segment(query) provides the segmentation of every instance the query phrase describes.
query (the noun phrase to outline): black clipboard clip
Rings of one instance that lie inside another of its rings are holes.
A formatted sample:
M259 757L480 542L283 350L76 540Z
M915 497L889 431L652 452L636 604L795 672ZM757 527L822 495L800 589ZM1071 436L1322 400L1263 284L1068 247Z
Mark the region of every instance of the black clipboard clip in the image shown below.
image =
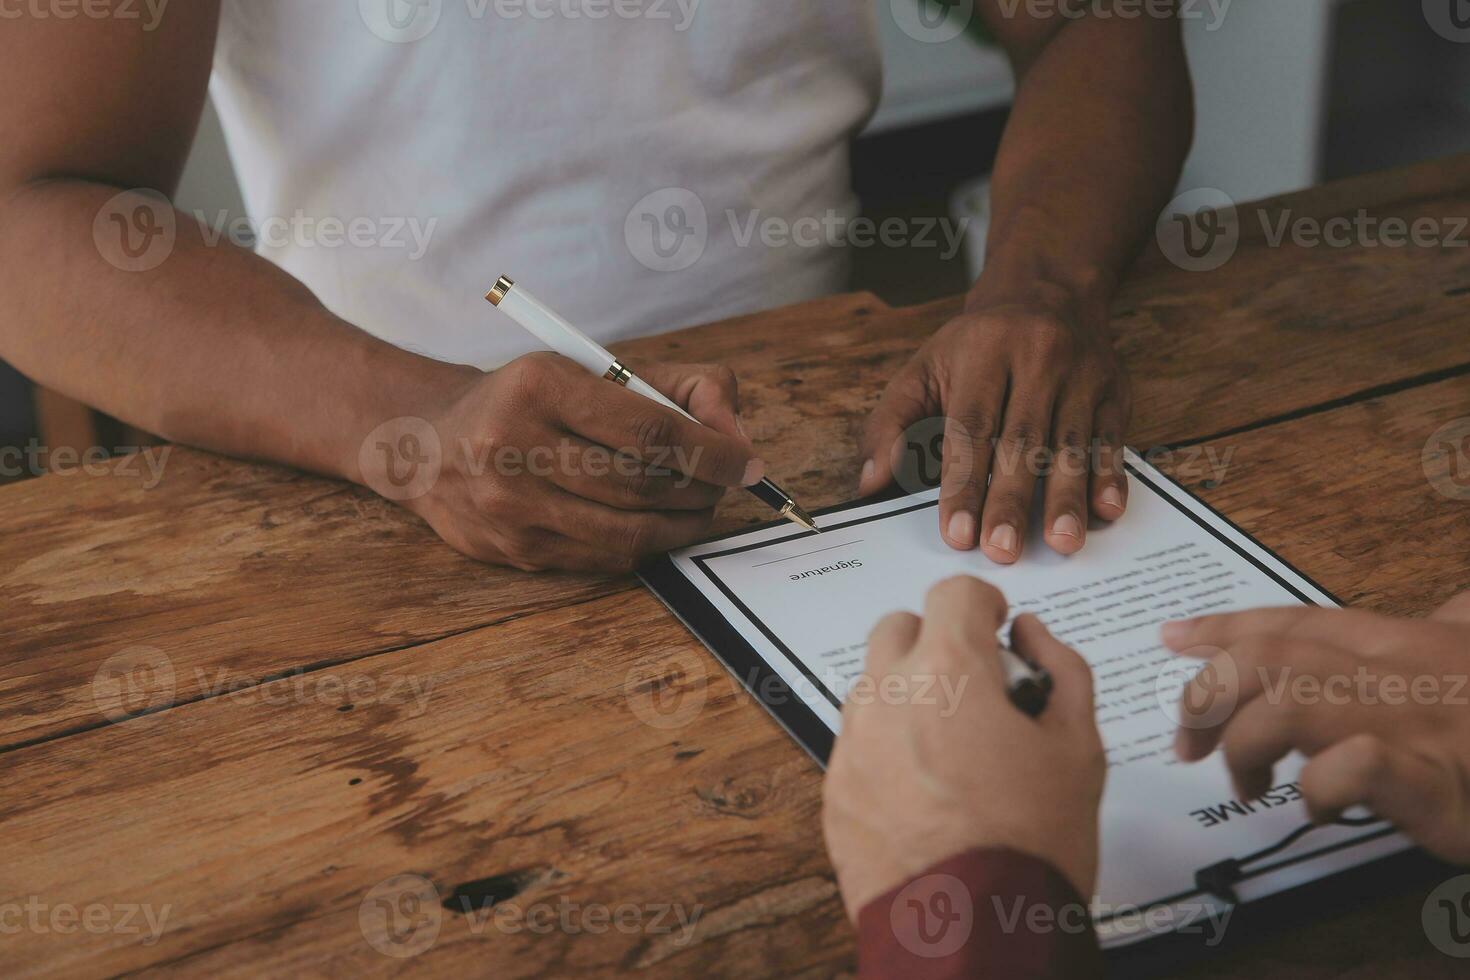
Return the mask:
M1312 831L1329 826L1364 827L1386 822L1375 816L1362 817L1342 817L1330 824L1308 823L1296 829L1275 844L1243 857L1226 859L1197 870L1194 875L1196 888L1201 892L1215 897L1231 905L1241 904L1235 886L1267 870L1248 871L1249 866L1281 852Z

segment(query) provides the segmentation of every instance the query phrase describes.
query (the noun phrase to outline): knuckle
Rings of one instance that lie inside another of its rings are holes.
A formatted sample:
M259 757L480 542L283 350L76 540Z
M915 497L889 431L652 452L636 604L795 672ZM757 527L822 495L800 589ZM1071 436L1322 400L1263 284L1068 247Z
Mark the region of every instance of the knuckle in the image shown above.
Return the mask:
M992 585L972 576L966 575L956 575L942 580L931 588L931 598L954 604L961 608L994 605L1005 602L1000 591Z
M625 522L617 536L618 545L617 552L620 556L633 560L649 551L653 536L651 524L645 520L633 519Z
M548 403L555 404L559 401L555 396L559 389L560 357L543 351L522 356L510 362L497 371L508 386L508 394L514 406L541 406Z
M1016 451L1030 451L1039 445L1041 437L1040 427L1033 420L1023 418L1011 423L1007 429L1003 438L1007 447Z
M547 567L543 558L535 544L528 535L515 534L508 537L500 546L501 553L509 564L522 571L531 572L544 571Z
M660 411L651 411L642 414L634 419L632 429L635 443L634 448L637 453L645 457L657 455L672 447L675 424L669 416Z
M1371 734L1363 733L1350 737L1344 744L1344 748L1351 753L1358 769L1370 782L1386 774L1390 767L1390 758L1387 745L1379 738Z
M492 518L497 518L515 513L517 506L517 496L504 481L496 479L481 481L476 497L476 507L482 515Z
M1087 449L1088 435L1083 429L1075 426L1067 426L1060 431L1057 441L1059 450L1070 455L1078 457L1085 455Z
M1014 524L1025 515L1029 498L1023 498L1018 490L1010 488L997 490L992 486L990 493L986 499L986 517L994 517L997 523L1002 522Z
M707 373L713 383L724 393L732 395L738 390L738 381L734 371L726 365L712 365L707 369Z
M537 352L526 355L511 362L506 368L512 372L512 378L522 385L541 383L551 380L556 370L556 356L546 352Z
M723 476L729 474L732 479L738 476L743 467L734 453L721 442L712 445L696 447L691 457L691 462L704 464L700 467L702 472Z
M643 504L653 501L657 496L657 488L659 484L647 470L640 467L626 476L622 483L625 500L630 503L637 504Z
M954 419L961 431L961 435L972 440L988 442L995 437L999 427L998 417L993 413L979 407L970 407L955 414Z
M909 621L915 618L912 614L905 611L896 611L883 616L875 625L869 634L870 638L899 635L901 630L907 628Z

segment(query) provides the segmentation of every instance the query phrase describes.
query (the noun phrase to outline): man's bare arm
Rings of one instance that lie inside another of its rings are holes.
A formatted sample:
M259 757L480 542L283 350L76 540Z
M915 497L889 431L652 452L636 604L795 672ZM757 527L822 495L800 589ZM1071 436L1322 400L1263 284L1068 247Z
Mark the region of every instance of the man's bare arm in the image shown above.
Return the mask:
M982 548L994 562L1011 563L1020 557L1030 521L1040 516L1048 546L1066 555L1082 548L1091 516L1114 521L1126 508L1127 482L1120 460L1131 408L1128 381L1113 351L1106 307L1176 182L1192 131L1192 102L1179 28L1174 16L1110 17L1109 0L1065 5L1088 13L1063 16L1055 4L1029 5L1022 0L984 0L977 6L1014 65L1019 87L992 178L992 216L985 270L968 295L964 312L940 330L890 384L865 433L866 464L860 491L872 494L892 480L890 461L908 426L929 417L944 417L945 435L939 512L941 533L954 549ZM1045 479L1044 513L1030 513L1037 480Z
M975 291L1003 293L1028 281L1055 284L1088 309L1088 315L1106 316L1105 305L1172 194L1192 138L1193 100L1177 16L1159 17L1131 4L1132 16L1109 15L1109 0L1069 4L1094 13L1078 17L1027 17L1026 5L990 0L979 7L989 27L1006 48L1018 79L1018 93L992 176L992 219L986 269Z
M705 428L551 355L530 355L488 374L406 353L329 314L304 286L270 263L223 240L211 246L196 221L169 208L150 220L146 197L107 206L129 187L173 191L191 143L204 99L219 15L218 0L170 4L157 30L144 31L137 20L21 17L0 28L0 234L0 356L40 383L164 437L238 456L274 460L363 483L421 515L451 546L483 560L520 567L630 571L647 557L702 538L725 488L759 481L763 469L737 425L734 375L715 367L642 364L638 373L707 424ZM178 238L156 267L139 239L143 261L132 263L120 237L131 222L135 238L172 223ZM549 470L499 460L507 449L519 460L550 449L558 463ZM671 458L681 471L644 469L639 461ZM632 465L609 466L613 452L632 459Z
M103 207L124 189L147 188L171 195L188 154L204 101L217 28L218 0L171 4L153 31L137 20L19 17L0 30L0 133L0 276L0 355L35 381L167 438L240 456L278 460L330 475L358 479L358 446L376 423L403 413L431 391L447 399L466 379L463 370L411 355L376 340L330 314L305 287L267 261L222 239L210 245L194 218L174 213L177 238L165 260L148 271L125 271L109 260L127 259L118 236L143 232L113 224ZM112 211L126 224L146 201L140 198Z

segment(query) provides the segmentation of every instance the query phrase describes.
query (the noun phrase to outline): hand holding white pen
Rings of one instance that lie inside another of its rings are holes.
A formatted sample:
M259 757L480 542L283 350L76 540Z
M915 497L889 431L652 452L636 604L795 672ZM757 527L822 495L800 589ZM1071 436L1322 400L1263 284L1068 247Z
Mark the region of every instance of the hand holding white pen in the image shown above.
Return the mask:
M393 416L365 438L356 478L421 516L452 547L479 560L530 570L563 569L629 573L651 558L707 537L716 506L728 489L759 483L766 469L737 423L738 394L733 373L715 365L638 364L646 381L683 410L676 412L591 373L564 357L544 351L520 357L488 373L468 367L456 369L417 411L405 414L385 388L384 417ZM698 416L706 425L693 422L684 412Z
M485 298L551 349L594 375L614 383L666 407L698 425L697 419L654 387L632 373L611 354L511 280L502 276ZM817 525L789 494L768 478L746 485L746 489L774 509L778 515L812 532L820 531Z

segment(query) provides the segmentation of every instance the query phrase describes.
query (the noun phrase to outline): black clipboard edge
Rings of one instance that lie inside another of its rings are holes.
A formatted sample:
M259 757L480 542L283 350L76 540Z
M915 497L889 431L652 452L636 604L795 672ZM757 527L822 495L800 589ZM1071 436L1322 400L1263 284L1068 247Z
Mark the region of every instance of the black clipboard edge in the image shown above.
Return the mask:
M794 741L804 749L824 771L836 738L823 721L797 696L766 661L676 566L667 554L636 573L651 593L706 647L753 699L757 700ZM817 509L811 513L817 517L830 516L907 495L900 491ZM787 524L778 520L736 529L701 542L707 544ZM771 697L761 696L763 691L771 693Z
M822 720L780 678L776 672L715 608L667 556L638 571L638 576L667 609L708 649L733 677L824 770L836 738Z

